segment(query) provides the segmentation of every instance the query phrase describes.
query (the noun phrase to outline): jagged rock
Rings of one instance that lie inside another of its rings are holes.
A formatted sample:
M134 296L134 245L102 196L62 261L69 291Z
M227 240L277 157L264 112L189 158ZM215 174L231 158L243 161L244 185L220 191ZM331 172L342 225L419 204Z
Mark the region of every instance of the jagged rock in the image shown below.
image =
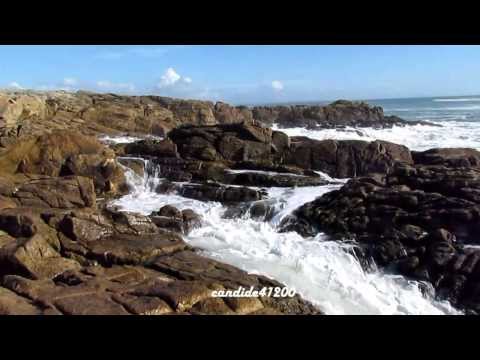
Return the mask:
M81 266L74 260L63 258L59 252L60 248L59 242L55 234L50 231L43 231L28 237L19 237L14 239L0 247L0 274L8 273L12 271L25 275L34 279L52 278L68 269L77 269Z
M239 202L254 201L262 199L264 196L260 191L244 187L230 187L213 184L205 184L201 185L190 184L184 185L180 188L179 192L182 196L199 200L204 201L231 202Z
M181 220L182 216L182 212L176 208L170 205L166 205L164 206L158 210L158 214L157 212L156 215L169 217L180 218Z
M90 177L94 182L96 193L108 192L115 193L121 193L127 191L123 169L114 161L114 153L99 142L93 137L89 137L77 132L66 131L43 134L37 137L19 141L11 146L6 152L0 155L0 167L8 174L12 175L18 173L27 174L44 175L53 177L74 175L79 176Z
M186 209L181 211L174 207L169 205L166 205L158 211L153 212L150 216L153 223L160 228L167 229L172 231L179 232L184 234L188 234L191 230L197 227L201 226L202 219L200 215L196 214L192 209Z
M217 122L222 124L235 123L252 122L253 118L252 117L252 112L248 108L243 106L233 107L228 104L221 102L217 102L214 107L213 112L214 110L214 115Z
M394 116L385 116L381 107L375 106L370 106L366 103L362 102L354 102L343 100L339 100L324 106L309 106L305 105L287 106L277 106L271 107L261 106L252 108L253 118L269 126L275 124L282 128L299 127L304 127L312 129L355 127L390 128L393 126L404 126L412 124L421 124L432 125L431 123L425 122L409 122Z
M198 127L186 126L172 130L167 136L178 145L178 151L183 158L188 159L194 159L211 161L214 160L243 161L262 158L270 158L272 151L272 131L249 123L243 124L234 124Z
M146 157L150 156L157 157L178 157L176 144L169 139L161 140L157 140L148 139L130 143L125 146L125 150L126 154L141 156Z
M294 212L284 230L295 230L304 235L311 235L317 231L323 231L337 239L354 238L369 250L365 253L372 255L380 266L395 266L398 271L417 280L430 281L442 296L449 299L457 306L478 308L474 303L474 294L468 295L468 290L478 279L480 253L478 249L466 250L462 244L478 243L480 212L480 199L476 194L480 187L480 171L474 166L469 168L447 167L441 165L433 166L396 164L382 179L368 178L357 178L349 181L343 188L326 194L310 203L305 204ZM465 280L460 281L460 276L466 276Z
M41 314L40 309L32 304L32 302L24 298L5 288L0 287L0 315L37 315Z
M480 152L474 149L462 148L437 148L419 152L413 151L412 154L415 164L428 165L442 165L450 167L480 167Z
M183 211L182 209L183 229L184 233L186 234L190 233L190 231L201 226L202 222L202 216L196 213L191 209L184 209Z
M287 187L310 186L319 186L328 184L328 181L318 177L296 175L282 174L263 173L253 172L244 172L240 173L231 173L227 175L225 180L228 184L261 187Z
M338 140L321 140L321 141L298 137L294 137L289 151L285 153L285 164L297 166L306 169L316 170L324 172L333 177L340 178L347 178L366 175L373 173L385 173L397 163L414 164L409 150L404 146L391 143L384 141L376 141L369 143L364 141L352 140L336 141Z
M16 237L31 237L37 232L37 228L32 218L27 215L4 211L0 213L0 230L4 231L11 236Z
M76 270L67 271L59 275L54 279L32 280L16 275L8 275L3 278L4 289L0 287L0 313L49 313L75 315L86 314L135 314L152 315L175 314L253 314L264 309L267 313L286 314L320 314L313 306L296 296L288 300L279 298L239 299L232 300L212 297L212 291L229 288L234 290L241 284L253 284L257 287L268 286L278 286L278 284L260 276L248 274L233 267L202 257L191 251L182 251L159 257L151 269L137 266L114 265L110 267L91 266Z
M182 124L212 125L218 122L214 114L214 104L207 101L185 100L154 96L122 96L111 94L98 94L81 91L71 93L59 91L53 92L41 92L26 91L14 93L0 93L0 115L3 119L0 123L0 136L8 136L15 137L24 135L37 134L56 129L61 130L76 129L90 133L137 133L158 135L163 136L170 130ZM237 109L225 104L216 111L220 121L235 122L240 121L240 114L238 120L229 117L229 113L235 114L245 112L245 110Z
M28 181L19 186L12 199L22 206L39 207L64 208L65 209L73 208L90 207L95 206L96 201L96 197L93 184L91 179L85 177L73 176L67 176L58 178L40 177L36 179Z

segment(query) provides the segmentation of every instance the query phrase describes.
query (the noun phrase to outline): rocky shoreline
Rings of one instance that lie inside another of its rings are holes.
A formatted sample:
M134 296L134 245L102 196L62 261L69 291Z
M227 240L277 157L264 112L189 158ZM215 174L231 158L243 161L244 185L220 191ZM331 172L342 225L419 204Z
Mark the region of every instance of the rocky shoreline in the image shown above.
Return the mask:
M180 210L168 204L147 215L120 211L109 205L110 201L131 192L125 169L129 168L141 176L152 170L144 167L147 158L161 181L153 191L162 194L175 194L196 200L219 202L229 207L228 216L238 216L248 210L254 216L267 219L271 212L264 189L274 187L322 186L336 181L318 174L323 172L333 178L353 178L339 190L331 192L296 210L283 224L283 231L296 231L305 236L326 232L336 239L356 239L360 245L359 253L367 264L371 257L381 266L414 279L431 282L440 297L474 313L480 311L480 252L464 245L479 243L475 236L480 216L480 153L470 149L437 149L414 153L404 146L382 141L315 140L287 135L266 125L318 127L409 126L405 120L384 116L382 110L362 104L340 101L325 107L255 108L235 107L225 104L144 96L136 97L86 93L30 93L0 93L0 314L321 314L317 308L297 295L292 298L211 298L211 291L252 286L256 289L284 285L263 276L254 275L206 257L185 242L183 237L202 224L202 216L189 209ZM157 136L127 144L105 145L97 140L102 135Z

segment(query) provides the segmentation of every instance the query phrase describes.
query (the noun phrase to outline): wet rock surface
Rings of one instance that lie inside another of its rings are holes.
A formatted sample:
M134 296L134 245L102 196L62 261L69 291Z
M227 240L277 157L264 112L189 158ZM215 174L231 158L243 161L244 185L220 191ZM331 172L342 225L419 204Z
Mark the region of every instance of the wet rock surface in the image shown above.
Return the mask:
M200 185L190 184L182 186L179 190L179 194L185 197L205 201L213 201L225 203L244 202L256 201L262 199L265 195L262 191L253 189L246 187L236 187L224 186L212 183L210 184L202 184Z
M189 314L254 314L260 311L281 314L318 314L318 310L298 297L274 301L264 298L255 299L243 298L228 300L212 297L212 291L224 289L236 289L240 286L277 286L277 283L265 278L248 274L235 268L200 256L192 251L181 251L169 256L161 256L149 267L127 266L113 266L108 268L95 266L65 272L53 279L35 281L16 275L4 276L0 293L0 313L5 314L10 313L65 314L72 315L95 314L125 315L134 314L140 315Z
M202 216L201 216L190 209L185 209L181 211L174 207L170 205L165 205L157 211L152 212L150 215L151 220L157 227L185 234L186 236L192 229L202 226Z
M234 267L201 256L183 241L179 231L170 231L158 227L153 220L154 216L149 217L131 213L120 213L110 210L83 209L79 210L39 208L32 210L25 207L0 211L0 267L1 271L0 302L0 314L20 314L79 315L86 314L119 315L140 314L151 315L174 314L254 314L259 312L274 314L319 314L319 311L299 297L272 300L267 298L226 300L212 296L212 291L224 289L237 290L239 286L259 288L266 286L280 286L276 282L260 276L248 274ZM198 226L199 216L190 210L180 211L172 206L165 206L157 213L163 217L181 220L184 227Z
M480 171L472 167L466 168L419 165L397 165L387 174L350 180L342 189L325 194L312 202L304 205L294 212L294 217L285 222L283 231L294 230L306 236L312 235L319 231L325 232L337 239L356 239L364 249L365 256L370 256L380 265L415 279L432 283L439 297L450 300L456 306L479 312L478 294L480 263L480 249L464 247L469 244L479 244L480 202L478 195L480 187Z
M135 97L87 93L0 93L0 314L319 314L313 305L299 298L215 298L210 295L213 290L247 287L283 286L277 282L207 258L188 245L182 238L203 224L203 215L165 205L148 216L119 211L108 206L109 200L128 192L125 166L141 177L151 175L164 180L155 184L155 190L202 201L216 201L226 205L225 218L245 216L261 221L271 219L275 206L266 196L265 187L321 186L328 183L317 171L335 178L353 178L345 186L303 206L284 222L283 231L294 230L308 237L322 230L336 239L354 239L359 243L358 254L365 265L373 259L388 271L431 283L437 296L473 313L480 312L480 254L478 249L466 246L480 243L476 235L480 229L480 152L470 149L433 149L422 152L411 151L404 146L383 141L360 141L314 140L302 137L291 137L265 126L322 128L359 127L387 128L408 125L404 120L384 115L382 109L342 100L326 106L262 107L233 107L227 104L146 96ZM97 140L100 134L148 137L135 143L106 146Z

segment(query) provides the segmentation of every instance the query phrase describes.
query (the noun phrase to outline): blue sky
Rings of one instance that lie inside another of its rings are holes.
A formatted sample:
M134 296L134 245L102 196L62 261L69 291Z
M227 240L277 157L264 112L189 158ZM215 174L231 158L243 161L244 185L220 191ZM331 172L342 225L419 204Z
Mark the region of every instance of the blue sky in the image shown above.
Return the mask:
M370 99L404 97L469 95L480 94L480 46L277 46L201 46L197 45L171 46L4 46L0 47L0 86L9 88L87 90L128 94L149 94L199 99L220 100L237 104L330 100L339 98L356 99Z

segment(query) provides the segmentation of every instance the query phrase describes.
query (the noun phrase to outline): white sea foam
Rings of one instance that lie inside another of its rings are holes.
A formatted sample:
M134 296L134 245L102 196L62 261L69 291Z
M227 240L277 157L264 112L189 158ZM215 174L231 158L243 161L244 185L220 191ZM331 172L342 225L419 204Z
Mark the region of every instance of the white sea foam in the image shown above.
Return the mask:
M419 284L399 276L385 274L381 272L365 273L356 258L348 250L352 245L326 240L322 233L311 239L305 239L294 233L277 233L277 227L281 220L299 206L329 191L336 189L341 185L333 185L297 188L270 188L268 192L270 200L275 206L276 214L270 222L255 221L247 216L233 219L224 219L223 215L226 208L219 203L198 201L175 195L157 194L151 190L160 179L142 178L130 171L129 180L135 191L112 203L124 210L148 214L166 204L173 205L181 209L190 208L203 216L204 226L193 231L185 240L192 245L202 249L206 256L231 264L251 273L261 274L275 279L294 289L328 314L454 314L459 313L446 302L435 301L423 295L419 288Z
M356 128L313 130L302 128L288 128L284 129L274 128L291 136L305 136L319 140L331 139L340 140L362 140L366 141L383 140L405 145L410 149L420 151L438 147L465 147L474 148L480 150L480 122L452 121L438 122L442 127L423 125L414 125L401 127L396 125L390 129Z
M164 138L158 136L148 135L143 137L127 136L113 136L105 135L100 137L99 136L99 140L106 143L113 144L119 144L130 143L141 140L147 138L155 139L160 140Z

